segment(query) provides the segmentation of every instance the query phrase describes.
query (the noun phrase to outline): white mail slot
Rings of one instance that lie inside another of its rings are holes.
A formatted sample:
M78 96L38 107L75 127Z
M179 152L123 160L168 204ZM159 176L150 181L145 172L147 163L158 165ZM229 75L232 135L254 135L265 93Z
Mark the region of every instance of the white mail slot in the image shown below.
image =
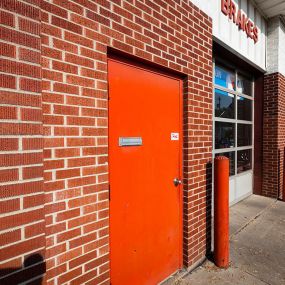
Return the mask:
M119 146L137 146L142 145L142 138L140 137L120 137L119 140Z

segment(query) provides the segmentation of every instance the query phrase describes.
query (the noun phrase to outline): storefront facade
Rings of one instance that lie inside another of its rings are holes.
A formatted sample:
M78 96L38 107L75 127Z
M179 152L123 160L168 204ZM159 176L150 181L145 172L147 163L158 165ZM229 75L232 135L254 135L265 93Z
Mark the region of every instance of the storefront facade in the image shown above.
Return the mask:
M0 257L0 284L31 284L40 280L46 284L157 284L181 268L194 269L211 249L212 159L217 155L227 155L231 161L230 198L232 205L253 192L273 197L279 195L282 168L282 133L278 127L283 122L282 113L283 76L278 67L283 65L278 47L272 46L272 63L267 59L268 39L267 30L273 26L271 36L283 40L282 20L269 21L264 12L249 1L214 1L211 5L206 1L88 1L17 1L1 2L0 41L1 65L1 133L0 244L3 250ZM273 116L268 105L278 102ZM263 76L271 66L270 74Z

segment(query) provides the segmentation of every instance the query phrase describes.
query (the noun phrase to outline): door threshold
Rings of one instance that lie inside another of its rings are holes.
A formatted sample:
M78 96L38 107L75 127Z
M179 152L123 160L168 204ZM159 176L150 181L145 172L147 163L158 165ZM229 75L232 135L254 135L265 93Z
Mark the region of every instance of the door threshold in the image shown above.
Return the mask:
M183 268L181 269L180 269L176 271L165 279L159 283L157 284L160 285L171 285L175 284L187 274L190 273L185 269L187 268Z

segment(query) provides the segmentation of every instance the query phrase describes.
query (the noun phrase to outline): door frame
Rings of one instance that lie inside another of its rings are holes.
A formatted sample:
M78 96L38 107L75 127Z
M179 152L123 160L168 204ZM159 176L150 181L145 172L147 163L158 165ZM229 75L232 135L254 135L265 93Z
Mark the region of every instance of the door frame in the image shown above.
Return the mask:
M181 137L179 139L179 175L182 182L178 187L177 191L179 191L179 257L179 268L169 276L169 277L183 268L183 208L184 210L183 199L184 185L183 168L184 164L183 147L184 140L183 115L184 106L183 101L184 98L183 87L185 75L168 69L162 66L149 62L135 58L130 58L124 54L118 54L113 52L107 55L107 66L108 100L108 165L110 165L110 160L109 141L110 119L109 107L110 103L109 82L109 70L108 65L109 61L114 61L123 64L141 69L152 73L161 75L169 78L174 79L179 81L179 132ZM109 253L112 250L110 242L110 221L109 224ZM109 179L109 202L111 197L110 190L111 192L110 177ZM108 170L109 177L111 175L110 170ZM109 260L111 265L112 260L111 258ZM110 220L110 211L109 212L109 222ZM161 282L165 281L166 280L161 280ZM108 208L110 209L110 203ZM110 273L111 271L111 266L110 267Z

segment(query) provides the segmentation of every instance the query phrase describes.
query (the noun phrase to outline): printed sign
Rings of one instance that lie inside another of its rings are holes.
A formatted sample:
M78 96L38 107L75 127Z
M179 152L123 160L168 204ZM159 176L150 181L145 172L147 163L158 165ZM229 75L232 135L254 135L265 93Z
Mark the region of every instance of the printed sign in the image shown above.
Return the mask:
M172 142L174 140L179 140L179 133L171 133L171 138Z
M255 44L258 40L258 36L259 36L257 27L242 10L243 9L238 9L237 5L235 4L233 0L221 0L221 10L223 13L225 15L237 25L239 29L245 32L249 38L253 39Z

